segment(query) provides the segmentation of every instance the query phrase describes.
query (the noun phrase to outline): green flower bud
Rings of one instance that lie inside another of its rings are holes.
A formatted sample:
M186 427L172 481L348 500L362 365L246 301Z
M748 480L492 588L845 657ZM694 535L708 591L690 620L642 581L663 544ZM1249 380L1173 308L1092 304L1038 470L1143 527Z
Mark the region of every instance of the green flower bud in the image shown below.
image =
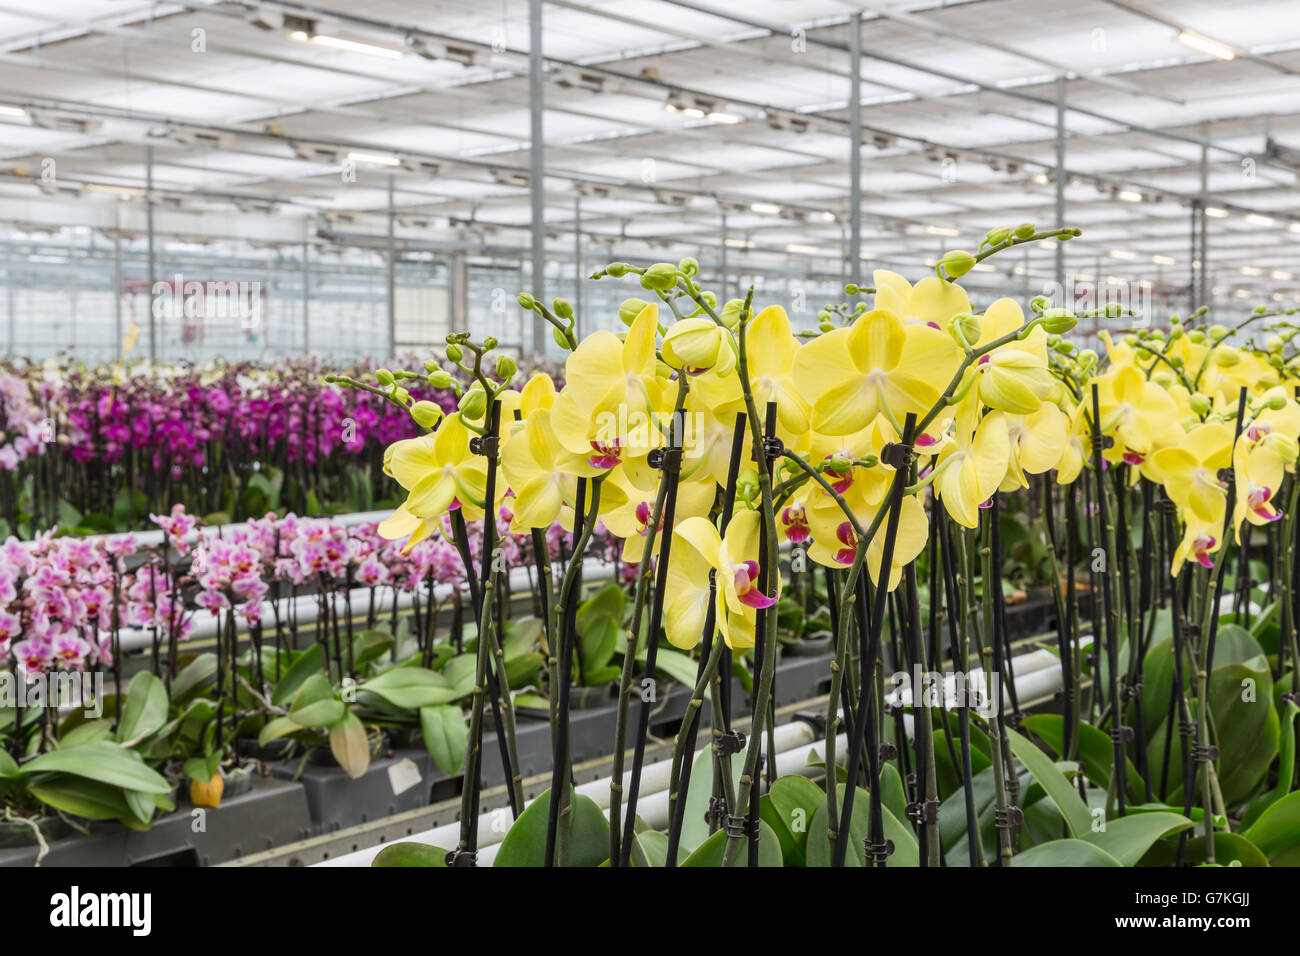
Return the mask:
M375 371L375 375L377 382L382 386L389 386L394 384L395 379L391 371L382 368Z
M958 313L948 320L947 329L949 333L958 344L964 348L971 348L978 342L981 332L980 318L970 313Z
M535 310L537 303L533 296L526 292L521 292L517 297L517 301L520 307L526 310Z
M426 360L422 363L426 373L433 373L439 369L438 363L432 360Z
M517 371L517 365L514 359L510 355L502 354L497 357L495 370L497 378L503 382L507 382L511 380Z
M950 279L956 279L968 273L977 263L975 257L969 252L962 250L952 250L944 253L939 265Z
M752 471L746 471L737 477L736 491L737 497L746 502L753 502L760 493L760 485L757 473Z
M1196 344L1202 344L1205 340L1205 333L1199 329L1194 329L1188 333L1188 340Z
M1280 355L1276 354L1271 354L1268 360L1270 365L1274 368L1279 369L1283 368L1284 363Z
M1265 345L1266 349L1271 352L1281 351L1284 344L1281 337L1275 334L1269 336L1266 340Z
M630 326L635 320L642 310L652 303L638 298L628 298L623 301L619 308L619 320L626 326Z
M1060 335L1067 333L1076 327L1078 320L1074 313L1066 309L1060 308L1055 308L1044 311L1041 325L1048 334Z
M1265 404L1270 410L1279 411L1286 407L1287 401L1284 395L1272 395Z
M1228 333L1227 327L1217 324L1210 327L1208 331L1212 341L1216 341L1225 337Z
M1152 381L1163 388L1169 388L1173 383L1173 377L1171 373L1165 370L1162 370L1152 375Z
M691 257L686 257L679 261L677 268L680 273L686 277L691 278L697 275L699 271L699 264L697 260Z
M459 410L464 417L471 420L481 419L484 415L487 405L486 395L482 388L476 385L465 392L458 404Z
M1210 410L1211 406L1211 402L1209 398L1199 393L1194 393L1189 398L1189 405L1199 418L1203 418Z
M552 310L556 316L563 319L571 319L574 314L572 306L568 301L562 298L554 298Z
M569 343L563 331L557 328L553 328L552 333L553 341L562 349L569 349Z
M860 288L857 284L853 283L845 285L845 294L852 296L859 294Z
M1262 314L1267 311L1266 306L1262 305L1255 306L1254 313L1257 314Z
M832 331L835 327L833 321L828 317L823 317L819 323L819 328L822 333Z
M989 231L986 235L984 242L991 246L997 246L1007 241L1011 234L1010 228L1006 227L1000 227Z
M463 357L463 349L458 345L453 343L448 345L445 353L448 360L454 363L458 363Z
M1036 226L1032 223L1023 223L1014 228L1014 235L1016 239L1023 241L1030 239L1036 234Z
M641 279L641 283L644 288L659 291L667 291L676 285L679 273L675 265L665 262L659 262L647 268Z
M1182 326L1175 326L1170 329L1169 336L1170 341L1176 341L1181 338L1185 334Z
M1213 353L1215 364L1222 367L1231 367L1237 365L1241 360L1241 354L1235 349L1225 348L1217 350Z
M1032 311L1039 314L1045 312L1051 305L1051 299L1046 296L1041 295L1033 297L1029 304Z
M744 304L743 299L735 298L727 301L719 314L720 318L727 327L734 330L739 322L740 314Z
M846 457L840 456L835 456L826 462L825 469L837 475L844 475L848 473L852 466L852 461Z
M1093 349L1081 349L1077 357L1077 361L1080 369L1085 371L1096 366L1098 359L1098 355Z
M1185 360L1180 356L1170 356L1168 359L1169 363L1175 368L1180 370L1184 368Z
M421 427L432 428L439 421L443 414L441 408L431 401L423 400L414 403L410 409L411 416Z
M449 373L438 368L436 371L431 372L427 378L428 384L434 388L443 389L449 388L452 383L452 378Z
M621 277L625 275L629 268L628 264L623 262L612 262L605 267L604 271L611 277Z
M398 386L394 388L393 395L398 401L404 404L409 400L410 396L409 391L403 387Z

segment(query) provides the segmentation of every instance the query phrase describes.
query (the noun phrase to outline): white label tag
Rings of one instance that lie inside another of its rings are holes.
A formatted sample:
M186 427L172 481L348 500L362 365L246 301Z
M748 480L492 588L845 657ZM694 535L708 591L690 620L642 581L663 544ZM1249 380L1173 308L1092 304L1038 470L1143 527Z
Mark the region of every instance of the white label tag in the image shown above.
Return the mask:
M388 772L390 782L394 795L399 795L420 783L422 778L418 766L408 758L404 758L389 767Z

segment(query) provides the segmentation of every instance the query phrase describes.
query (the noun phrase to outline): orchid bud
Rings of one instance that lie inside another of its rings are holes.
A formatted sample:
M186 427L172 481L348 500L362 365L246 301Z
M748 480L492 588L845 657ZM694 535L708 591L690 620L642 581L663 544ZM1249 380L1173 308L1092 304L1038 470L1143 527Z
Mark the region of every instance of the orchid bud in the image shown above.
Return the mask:
M679 272L675 265L665 262L659 262L647 268L641 279L641 283L644 288L659 291L667 291L675 286L678 278Z
M1209 328L1209 334L1212 340L1216 341L1227 336L1228 332L1227 327L1217 324Z
M1003 244L1011 235L1011 229L1007 227L1000 227L989 231L986 235L984 242L991 246L997 246Z
M533 296L526 292L521 292L517 297L517 301L520 307L526 310L535 310L537 303Z
M953 250L945 252L939 263L939 265L950 279L956 279L968 273L977 263L975 257L969 252L962 250Z
M382 386L389 386L393 385L395 380L392 372L386 369L378 369L375 373L376 381Z
M566 300L562 298L555 298L553 301L553 311L556 316L563 319L571 319L574 314L572 305Z
M760 492L759 476L753 471L746 471L737 478L736 489L736 496L746 502L753 502Z
M1051 305L1051 301L1049 297L1042 295L1033 297L1029 304L1032 311L1037 314L1045 312Z
M1057 335L1064 334L1074 329L1077 324L1078 320L1074 313L1066 309L1060 308L1046 310L1043 314L1042 326L1047 333Z
M448 360L454 363L459 363L463 356L463 349L458 345L453 343L448 345L445 353Z
M438 369L435 371L431 372L427 378L428 384L434 388L443 389L450 388L452 381L452 376L444 370Z
M1271 395L1265 404L1268 409L1275 411L1279 411L1286 407L1287 401L1284 395Z
M1203 394L1197 393L1189 396L1189 405L1192 410L1198 417L1203 418L1211 410L1211 400Z
M411 416L421 427L432 428L439 421L443 414L442 409L435 403L425 400L414 402L410 409Z
M629 268L628 264L623 262L612 262L605 267L604 272L612 277L621 277L625 275Z
M475 386L465 392L458 405L460 413L466 418L472 420L482 418L485 413L487 405L486 395L482 388Z
M1236 349L1228 348L1215 350L1214 357L1215 364L1222 367L1231 367L1237 365L1241 360L1241 355Z
M626 326L630 326L634 322L636 318L650 303L644 300L637 298L628 298L623 301L619 308L618 316L621 322Z
M1036 226L1032 223L1023 223L1015 228L1014 233L1015 238L1022 241L1030 239L1036 234Z
M736 298L728 300L723 307L720 313L720 318L727 327L734 330L739 322L741 311L744 305L744 300Z
M699 264L697 260L691 257L686 257L679 261L677 268L680 273L686 277L691 278L697 275L699 271Z
M970 313L958 313L950 318L948 322L948 331L957 343L965 348L973 347L979 340L981 332L980 318Z
M503 354L498 356L495 369L497 378L503 382L507 382L514 377L517 371L517 365L514 359L508 355Z

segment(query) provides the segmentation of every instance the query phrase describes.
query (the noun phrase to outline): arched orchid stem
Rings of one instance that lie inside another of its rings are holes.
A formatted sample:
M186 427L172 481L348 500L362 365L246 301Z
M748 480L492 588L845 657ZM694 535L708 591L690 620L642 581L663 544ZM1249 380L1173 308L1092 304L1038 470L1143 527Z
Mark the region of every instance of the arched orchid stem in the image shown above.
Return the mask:
M576 611L578 583L584 555L595 525L599 511L602 478L579 479L577 499L578 508L575 512L575 540L557 604L557 629L561 635L561 651L559 664L560 682L558 690L558 718L553 760L546 844L544 860L547 867L567 865L570 824L569 709L572 661L576 639ZM590 502L584 518L580 518L590 484Z

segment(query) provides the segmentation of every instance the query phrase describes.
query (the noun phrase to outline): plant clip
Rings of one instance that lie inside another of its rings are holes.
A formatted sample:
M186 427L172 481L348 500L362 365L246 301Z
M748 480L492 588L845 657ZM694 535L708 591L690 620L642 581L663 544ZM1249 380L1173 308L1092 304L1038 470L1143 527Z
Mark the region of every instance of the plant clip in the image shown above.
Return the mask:
M1138 680L1132 685L1128 685L1124 686L1121 693L1125 700L1134 700L1142 698L1143 686L1142 680Z
M647 464L665 474L674 475L679 474L682 458L682 449L673 447L652 449L647 455Z
M1188 622L1185 626L1185 631L1188 636L1194 638L1199 636L1200 632L1200 623Z
M1292 691L1280 695L1279 702L1283 704L1290 703L1294 703L1300 706L1300 691Z
M758 820L752 820L745 814L738 815L727 814L723 828L729 837L748 837L755 840L759 835L759 827Z
M447 867L456 868L454 867L470 868L477 867L477 852L468 850L455 849L447 853L445 857L445 863Z
M1085 663L1092 667L1096 667L1098 660L1097 654L1094 652L1085 655L1084 658Z
M1109 731L1112 741L1126 744L1134 741L1134 729L1130 726L1121 725L1117 726L1112 726Z
M903 706L896 701L892 700L886 700L883 704L883 712L885 716L894 716L904 712Z
M740 752L745 748L746 738L744 733L733 730L722 734L714 743L715 751L719 757L731 756Z
M914 450L912 445L899 442L890 442L883 446L878 456L879 461L892 467L896 470L905 470L909 468L913 459Z
M892 760L898 758L898 750L894 743L888 741L884 741L880 744L879 751L879 759L882 761Z
M1114 447L1114 437L1109 435L1093 435L1092 442L1094 450L1106 450Z
M1196 732L1196 727L1195 723L1180 717L1178 721L1178 728L1179 732L1182 736L1189 737L1193 736Z
M1176 504L1173 500L1166 497L1162 497L1154 503L1156 508L1162 513L1167 514L1177 514L1178 509Z
M905 785L909 788L915 788L917 783L917 775L914 771L907 774L904 779Z
M1235 479L1234 469L1230 467L1225 467L1217 470L1216 477L1220 483L1231 484Z
M499 449L499 436L492 435L490 436L474 436L470 438L469 446L471 453L491 458L497 458Z
M718 795L711 795L709 799L709 803L704 816L705 823L712 827L716 824L721 825L727 817L727 811L725 797Z
M940 802L936 799L912 802L907 804L905 808L905 814L908 820L914 824L937 824L939 817L939 810Z
M762 440L762 445L764 457L769 461L774 461L784 456L786 452L785 446L782 440L778 437L774 435L764 436ZM756 449L751 452L750 461L758 461L758 454Z
M1009 805L1004 808L996 809L994 815L995 827L1002 829L1010 829L1024 824L1024 812L1019 806Z
M889 839L879 842L873 842L869 837L864 840L864 849L867 859L876 864L884 862L895 850L895 843Z
M1195 744L1192 749L1192 756L1198 762L1205 763L1219 759L1219 748L1215 745L1207 745Z

